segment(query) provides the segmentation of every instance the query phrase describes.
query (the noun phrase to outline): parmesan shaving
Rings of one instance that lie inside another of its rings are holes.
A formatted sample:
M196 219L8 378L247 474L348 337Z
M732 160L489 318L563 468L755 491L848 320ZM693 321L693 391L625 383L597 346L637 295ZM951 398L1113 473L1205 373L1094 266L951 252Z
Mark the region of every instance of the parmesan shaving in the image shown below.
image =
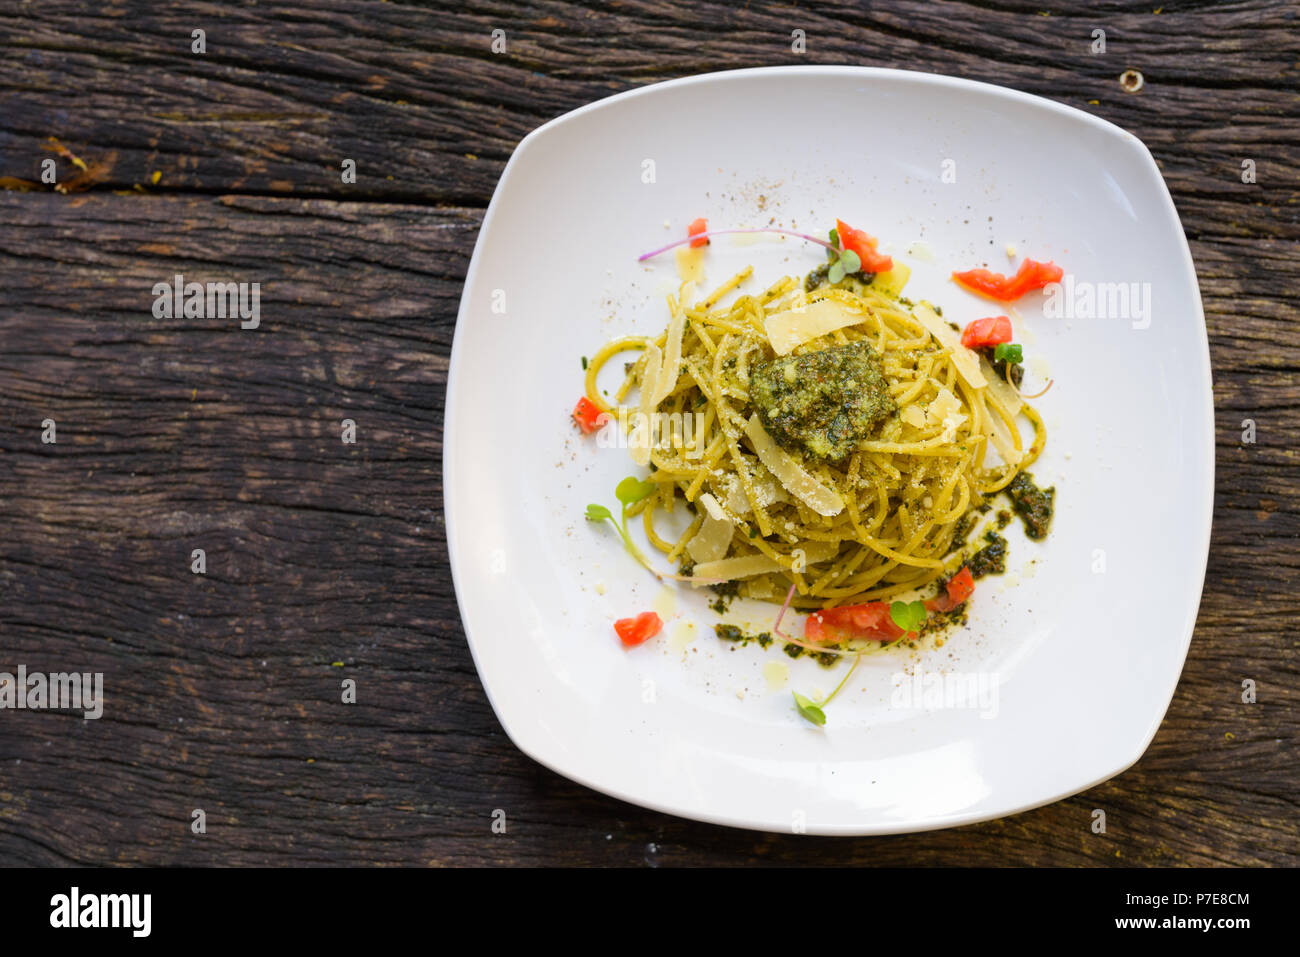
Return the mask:
M944 418L943 423L944 430L941 437L942 442L949 443L955 441L959 429L966 422L967 418L964 414L957 413Z
M937 397L927 406L926 413L931 424L936 424L955 414L960 414L961 406L960 402L954 394L945 387L940 386Z
M646 467L650 464L651 450L650 431L646 424L646 420L640 419L628 436L628 446L630 455L634 463L642 467Z
M989 398L1001 406L1011 416L1017 415L1023 407L1023 401L1019 395L993 368L986 358L980 356L980 366L988 381Z
M687 551L696 563L707 563L723 559L730 547L734 532L734 525L714 496L707 492L700 495L698 501L705 508L706 516L700 529L687 545Z
M655 342L649 342L645 348L644 359L645 363L641 380L643 384L640 399L640 412L647 416L653 412L659 400L654 397L655 389L644 384L657 382L662 362L662 352Z
M960 334L945 323L927 303L920 303L913 309L913 314L941 344L947 348L952 356L954 364L964 380L973 388L985 388L988 384L981 370L978 355L961 344Z
M750 479L759 508L767 508L776 503L788 501L788 495L769 473L754 470ZM752 513L752 506L737 475L728 476L726 507L734 515L746 515Z
M857 324L863 320L862 314L851 311L839 302L831 300L821 300L810 305L774 314L766 319L765 328L769 342L777 355L787 355L799 345L847 326Z
M696 563L711 563L723 559L730 547L734 532L734 527L730 521L708 516L697 533L686 546L687 551Z
M961 411L961 403L955 395L945 387L940 387L938 396L927 406L926 414L930 425L943 425L942 441L949 442L955 439L957 431L967 418Z
M781 571L783 566L765 554L757 553L749 555L696 564L691 576L702 580L732 580ZM809 542L802 546L805 564L811 565L830 560L838 553L839 542Z
M1007 465L1018 466L1023 457L1022 453L1016 449L1015 444L1004 422L995 412L985 417L985 432L989 437L998 453Z
M628 438L629 451L632 459L638 465L644 467L650 463L652 438L651 418L658 401L654 397L654 392L646 383L657 381L661 365L661 351L655 343L651 342L646 345L644 356L644 369L642 377L642 388L637 419Z
M787 490L819 514L828 517L836 515L844 509L844 501L838 493L822 484L810 474L792 457L777 446L763 428L757 414L752 414L746 425L745 432L749 437L760 460L776 477Z
M725 513L715 497L710 493L705 492L699 496L699 502L703 505L710 517L716 520L728 520Z
M693 282L682 283L677 300L677 306L673 313L668 326L665 346L652 395L652 403L656 406L672 393L677 384L681 362L681 349L686 320L686 310L688 303L694 299L697 285Z

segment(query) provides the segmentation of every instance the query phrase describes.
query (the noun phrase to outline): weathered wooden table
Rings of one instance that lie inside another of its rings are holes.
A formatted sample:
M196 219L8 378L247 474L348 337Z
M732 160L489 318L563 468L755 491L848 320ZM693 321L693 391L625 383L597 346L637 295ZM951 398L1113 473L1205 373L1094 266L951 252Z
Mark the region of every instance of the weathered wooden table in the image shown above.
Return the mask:
M0 711L0 863L372 863L1293 864L1297 863L1296 590L1300 489L1296 480L1300 154L1296 72L1300 23L1294 3L1084 4L903 2L810 9L769 3L455 4L429 10L403 3L97 4L7 1L0 8L0 361L0 669L104 671L107 703L100 721L51 712ZM666 78L726 68L787 63L863 64L942 72L1008 85L1096 113L1140 135L1158 158L1192 243L1211 333L1218 426L1217 518L1200 621L1177 695L1147 756L1119 778L1060 804L981 826L889 839L838 840L762 835L675 820L598 795L538 767L508 742L488 706L464 642L446 560L440 479L443 393L459 290L484 207L516 142L539 123L599 97ZM152 315L152 287L175 276L261 282L261 326ZM1145 75L1140 92L1125 92L1118 79L1129 68ZM339 703L343 679L356 679L359 704ZM1105 835L1089 830L1096 807L1108 811ZM1242 680L1257 682L1258 703L1242 704ZM342 419L356 422L356 445L340 442ZM206 551L206 575L190 570L196 548ZM507 812L506 834L491 831L494 810ZM206 834L191 833L196 808L206 812ZM806 53L791 51L794 30L806 31ZM492 53L492 31L504 30L506 52ZM42 442L45 419L56 422L55 444ZM57 183L41 182L49 158Z

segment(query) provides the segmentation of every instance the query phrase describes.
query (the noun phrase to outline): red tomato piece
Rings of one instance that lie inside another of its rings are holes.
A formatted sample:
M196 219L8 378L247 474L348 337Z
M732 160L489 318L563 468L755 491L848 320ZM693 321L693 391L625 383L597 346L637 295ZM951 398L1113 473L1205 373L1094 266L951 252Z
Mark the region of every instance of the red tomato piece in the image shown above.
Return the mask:
M953 272L952 278L970 290L1002 302L1016 301L1028 292L1042 288L1051 283L1059 282L1063 276L1063 269L1051 262L1042 263L1026 258L1014 276L1008 277L983 268L974 269L964 272Z
M709 239L700 235L707 231L707 221L705 217L700 217L691 222L688 227L688 235L699 238L692 239L689 245L692 249L704 246L709 243Z
M584 434L590 434L604 425L609 417L585 396L578 400L572 414L572 418Z
M945 591L936 597L925 602L927 610L935 612L947 612L953 610L967 600L974 591L974 581L973 576L968 566L963 565L961 569L947 581Z
M978 319L968 324L961 336L962 345L970 349L978 349L1011 342L1013 334L1011 320L1005 314L1000 316Z
M862 264L862 271L873 273L889 272L893 267L892 258L877 251L878 240L863 231L847 225L842 220L836 219L836 230L841 247L857 254Z
M816 612L809 616L805 623L805 639L811 642L838 642L850 640L867 640L890 641L902 636L904 632L891 618L889 602L877 601L859 605L837 607Z
M662 621L658 614L652 611L638 614L634 617L617 620L614 624L614 628L625 647L633 647L642 643L660 632L662 628Z

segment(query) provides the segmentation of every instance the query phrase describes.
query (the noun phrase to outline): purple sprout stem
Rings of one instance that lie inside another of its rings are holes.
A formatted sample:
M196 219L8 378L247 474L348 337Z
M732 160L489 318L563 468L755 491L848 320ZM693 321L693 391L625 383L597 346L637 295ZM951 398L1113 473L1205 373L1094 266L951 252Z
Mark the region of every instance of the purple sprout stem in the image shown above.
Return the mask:
M796 590L796 586L792 584L788 592L785 600L776 618L772 629L775 634L783 640L789 641L790 637L781 632L779 626L783 617L790 605Z
M714 235L735 234L772 233L793 236L824 247L838 253L838 248L829 242L807 234L785 229L766 227L757 228L738 228L707 231L675 241L658 249L644 254L638 257L637 261L642 262L677 247L702 238L706 239Z

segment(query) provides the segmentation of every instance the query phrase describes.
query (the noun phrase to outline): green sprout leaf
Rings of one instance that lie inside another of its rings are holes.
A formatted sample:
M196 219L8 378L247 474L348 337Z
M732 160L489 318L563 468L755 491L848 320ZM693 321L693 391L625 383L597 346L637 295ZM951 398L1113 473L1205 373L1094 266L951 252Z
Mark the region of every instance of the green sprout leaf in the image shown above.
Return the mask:
M663 577L654 567L633 541L627 531L628 507L654 493L659 487L653 483L643 481L633 476L621 480L616 489L616 494L622 506L620 514L616 517L607 507L597 504L590 504L586 507L585 516L589 521L598 522L608 520L615 529L628 553L639 563L658 578Z
M996 346L994 353L995 360L1000 360L1007 361L1013 364L1020 364L1023 360L1022 345L1013 343L1003 343Z
M820 706L804 696L792 691L796 707L800 715L813 724L820 727L826 725L826 717Z
M829 240L832 245L839 247L840 245L840 241L837 228L831 228L829 232Z
M924 603L920 601L915 601L908 603L900 601L893 601L890 607L890 616L894 623L906 632L917 631L926 619L927 615Z
M621 481L616 488L616 497L624 506L628 506L644 499L655 492L658 487L655 483L643 481L633 476L629 476Z
M837 260L829 266L828 275L828 279L832 284L840 282L845 276L845 269L842 260Z
M841 254L839 262L846 273L854 273L860 271L862 266L860 258L858 254L851 250L847 250Z

